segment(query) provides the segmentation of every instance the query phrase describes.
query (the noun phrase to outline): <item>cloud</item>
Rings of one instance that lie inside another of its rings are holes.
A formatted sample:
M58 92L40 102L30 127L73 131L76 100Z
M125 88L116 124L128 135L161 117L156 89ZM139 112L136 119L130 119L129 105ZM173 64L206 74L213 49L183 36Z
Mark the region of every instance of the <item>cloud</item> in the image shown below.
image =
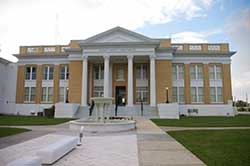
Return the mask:
M223 32L222 31L221 29L215 29L213 30L197 32L189 31L181 32L171 35L172 42L177 43L206 43L208 42L207 38L212 35L215 35Z
M233 95L237 97L239 99L245 99L245 97L246 93L250 94L250 44L250 8L247 8L229 18L228 19L225 28L225 32L236 46L237 53L233 56L232 61L232 70L233 90Z
M176 19L182 20L180 19L190 20L199 17L204 17L206 10L213 4L211 0L179 0L177 1L169 0L114 0L37 0L39 1L27 0L21 1L17 0L0 0L0 42L2 45L2 51L0 55L12 60L14 59L10 55L18 52L18 45L53 44L58 43L63 44L67 44L70 39L83 39L113 27L120 26L133 30L146 25L147 24L161 24L170 22ZM58 18L56 22L56 15L58 15Z

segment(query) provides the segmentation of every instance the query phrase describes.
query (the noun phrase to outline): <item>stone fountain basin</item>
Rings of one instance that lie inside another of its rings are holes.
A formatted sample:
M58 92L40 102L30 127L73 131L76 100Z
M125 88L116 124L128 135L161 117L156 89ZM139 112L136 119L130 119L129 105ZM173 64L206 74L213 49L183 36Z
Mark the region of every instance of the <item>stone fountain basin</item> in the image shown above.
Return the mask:
M82 119L78 120L70 121L70 125L69 126L71 130L80 131L81 126L85 127L84 128L83 131L86 132L118 132L127 131L135 129L136 125L136 122L133 120L108 120L104 123L88 120L83 120Z

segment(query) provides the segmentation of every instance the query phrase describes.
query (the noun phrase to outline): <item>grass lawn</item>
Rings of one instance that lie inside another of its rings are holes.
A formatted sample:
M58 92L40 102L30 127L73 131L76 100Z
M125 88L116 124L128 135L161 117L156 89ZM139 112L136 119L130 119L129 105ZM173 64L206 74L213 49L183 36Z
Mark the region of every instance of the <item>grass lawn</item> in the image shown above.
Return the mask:
M246 129L244 130L219 130L213 131L215 130L203 131L172 131L168 132L168 133L192 152L209 166L249 166L250 162L250 130Z
M14 128L0 127L0 137L3 137L12 135L24 132L31 131L31 130L20 128Z
M53 125L63 123L69 121L74 119L68 118L48 118L44 117L30 116L23 116L5 115L0 115L0 125L19 125Z
M182 117L178 120L174 119L151 119L153 122L159 126L167 126L186 127L235 127L246 126L250 126L250 115L238 115L234 117Z

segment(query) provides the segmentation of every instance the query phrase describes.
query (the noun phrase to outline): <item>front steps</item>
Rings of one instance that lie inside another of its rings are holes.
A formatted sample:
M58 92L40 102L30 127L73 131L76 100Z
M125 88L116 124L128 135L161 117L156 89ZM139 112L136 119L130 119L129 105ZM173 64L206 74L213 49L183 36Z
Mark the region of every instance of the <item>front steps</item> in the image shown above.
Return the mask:
M117 116L135 117L142 116L141 113L141 106L139 105L135 105L133 106L118 106L117 112ZM159 118L159 114L157 109L156 107L152 107L148 105L144 105L143 108L143 117L148 118ZM77 118L89 118L89 107L85 106L79 106L79 107L74 117ZM108 115L113 116L115 116L115 105L113 105L109 108L108 113ZM95 106L92 115L93 116L95 116Z

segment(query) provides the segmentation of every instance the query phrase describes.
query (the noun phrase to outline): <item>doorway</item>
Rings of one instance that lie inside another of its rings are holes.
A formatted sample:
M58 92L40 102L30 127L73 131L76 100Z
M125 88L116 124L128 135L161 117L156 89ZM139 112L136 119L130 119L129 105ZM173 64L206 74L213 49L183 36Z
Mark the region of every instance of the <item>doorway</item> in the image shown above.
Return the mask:
M118 103L118 106L125 106L126 104L126 87L124 86L116 86L115 92L116 92L115 98L117 103Z

